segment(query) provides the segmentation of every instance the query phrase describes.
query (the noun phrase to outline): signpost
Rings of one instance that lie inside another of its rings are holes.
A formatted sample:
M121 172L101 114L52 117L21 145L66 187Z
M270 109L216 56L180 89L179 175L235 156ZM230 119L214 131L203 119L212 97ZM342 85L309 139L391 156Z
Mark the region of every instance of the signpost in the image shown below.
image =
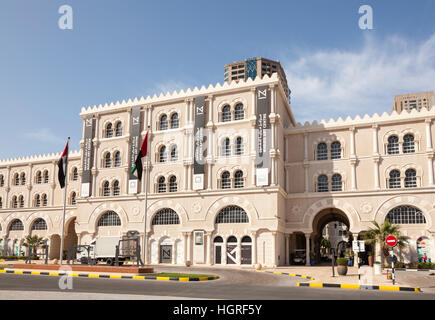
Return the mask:
M361 260L359 256L360 251L361 252L365 252L365 242L362 240L353 240L352 243L352 250L357 253L357 257L358 261L357 260L358 266L358 272L359 284L361 284L360 273L360 265Z
M393 249L397 244L397 242L398 242L396 237L392 235L389 235L385 240L386 245L390 247L389 255L387 258L387 262L390 263L391 263L392 269L392 276L393 286L395 283L395 272L394 265L396 261L397 263L397 258L398 257L394 256Z

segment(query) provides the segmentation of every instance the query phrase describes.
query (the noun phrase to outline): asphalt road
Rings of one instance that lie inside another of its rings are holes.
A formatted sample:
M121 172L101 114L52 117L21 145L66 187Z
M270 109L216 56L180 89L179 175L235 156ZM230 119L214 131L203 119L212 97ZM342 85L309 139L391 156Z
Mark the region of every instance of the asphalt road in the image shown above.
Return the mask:
M394 292L371 290L353 290L299 287L295 286L297 282L303 282L307 280L288 276L260 273L250 271L231 269L201 268L189 268L190 273L217 274L221 278L217 280L198 282L188 282L116 279L73 278L73 289L68 291L59 289L59 277L47 276L0 274L0 289L3 293L7 291L39 291L38 297L43 298L45 292L62 292L85 293L88 300L89 293L127 294L131 297L138 296L149 296L165 299L170 297L210 299L261 300L299 300L303 299L352 300L368 299L373 300L405 299L426 300L435 300L435 293ZM183 272L183 270L168 267L158 269L159 272L174 271Z

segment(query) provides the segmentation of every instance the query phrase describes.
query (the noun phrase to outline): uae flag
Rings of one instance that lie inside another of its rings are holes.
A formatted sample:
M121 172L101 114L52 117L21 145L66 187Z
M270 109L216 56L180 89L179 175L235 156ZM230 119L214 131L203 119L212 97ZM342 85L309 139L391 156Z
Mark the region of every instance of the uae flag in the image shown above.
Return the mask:
M142 162L142 157L144 157L147 155L148 137L148 132L150 131L147 131L146 135L143 141L140 149L136 159L135 164L131 171L132 175L137 169L138 179L141 180L142 178L143 167Z
M65 188L66 168L68 160L69 138L68 141L64 150L58 162L58 169L59 167L58 174L58 178L61 188Z

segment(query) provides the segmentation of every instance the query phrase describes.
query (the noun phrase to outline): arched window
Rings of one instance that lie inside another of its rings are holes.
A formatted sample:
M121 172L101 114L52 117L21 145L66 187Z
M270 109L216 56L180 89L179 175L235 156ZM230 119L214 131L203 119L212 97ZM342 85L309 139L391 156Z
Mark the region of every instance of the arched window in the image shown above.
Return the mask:
M334 191L342 191L342 176L339 174L334 174L332 177L332 186L331 190Z
M26 178L25 173L21 173L20 179L21 185L25 185L26 181Z
M222 119L221 117L222 122L227 122L231 121L231 112L230 107L231 106L227 105L222 108Z
M165 193L166 191L166 186L165 177L161 176L158 180L158 193Z
M216 243L223 243L223 238L220 236L216 236L218 237L215 237L213 242Z
M392 170L389 175L389 188L400 188L401 186L400 172L397 170Z
M122 136L122 122L118 121L120 122L117 122L115 130L115 134L117 137Z
M426 220L422 212L418 209L414 207L408 206L400 206L391 210L386 216L386 220L394 224L425 224Z
M235 155L242 155L244 151L243 144L243 139L242 137L238 137L236 138L235 151Z
M235 109L234 118L236 120L240 120L244 119L244 111L243 104L240 103L236 105L234 111Z
M387 153L390 154L399 154L399 148L398 137L394 135L388 138Z
M171 159L169 160L173 161L177 161L178 159L178 152L177 147L178 146L175 145L171 146L171 156L170 154Z
M327 160L328 158L327 150L327 146L326 143L319 143L317 146L317 160Z
M415 148L414 137L412 134L406 134L404 137L403 149L403 153L413 153L415 152Z
M325 175L321 175L318 177L317 186L317 192L327 192L329 191L328 184L328 177Z
M113 128L111 123L109 123L106 125L105 132L105 136L106 138L110 138L113 137Z
M162 130L167 130L168 128L168 121L167 114L166 116L165 114L160 117L160 122L159 129Z
M230 156L231 154L230 140L229 138L225 138L222 143L222 156Z
M216 218L216 222L217 224L224 223L249 223L249 219L248 216L245 211L241 208L237 206L228 206L220 211L217 216Z
M243 243L251 243L252 241L251 237L247 236L244 236L241 241Z
M239 170L235 172L234 177L234 187L237 188L243 188L244 186L244 182L243 171Z
M35 196L35 207L40 207L41 203L40 196L41 195L37 194Z
M73 181L77 181L78 179L78 170L75 166L75 168L73 168L72 179Z
M117 151L116 153L115 151L114 160L114 166L116 167L120 167L121 165L121 155L119 151Z
M32 230L47 230L47 225L45 220L41 218L38 218L32 225L31 231Z
M103 196L110 196L110 185L108 181L105 181L103 184Z
M169 225L180 224L180 220L178 215L174 210L167 208L165 208L156 213L157 214L154 216L152 221L152 225Z
M19 184L19 175L17 172L14 176L14 185L18 186Z
M231 188L231 184L230 173L228 171L224 171L221 176L221 188L224 189Z
M46 207L48 205L47 196L46 194L42 194L41 198L42 206Z
M116 180L113 183L113 195L116 196L120 195L120 191L119 182L120 181Z
M341 159L341 143L338 141L336 141L331 144L331 159Z
M44 183L49 183L49 175L48 171L44 171L43 177Z
M179 127L179 122L178 113L175 113L171 115L171 129L175 129Z
M20 231L24 230L24 227L22 221L18 219L14 219L16 220L13 220L9 228L9 231Z
M99 220L97 225L98 227L117 226L121 226L121 221L117 213L113 211L109 211L105 213L104 213Z
M76 193L74 192L72 192L71 195L70 199L71 198L70 204L72 205L76 205Z
M110 153L106 153L106 154L104 158L104 167L106 168L110 168L112 166L112 162L111 155Z
M166 146L161 146L161 147L159 151L159 162L166 162L167 160Z
M234 236L230 236L229 238L228 236L227 243L235 243L237 242L237 238Z
M39 170L36 174L35 183L37 184L41 184L42 182L42 175L40 171Z
M408 188L417 187L417 181L416 174L416 170L412 169L408 169L405 173L405 188Z
M12 203L12 208L18 208L18 203L17 196L13 196L12 198L11 205Z
M20 208L24 208L24 198L21 194L18 199L18 203Z
M177 181L176 176L171 176L169 179L169 192L177 192Z

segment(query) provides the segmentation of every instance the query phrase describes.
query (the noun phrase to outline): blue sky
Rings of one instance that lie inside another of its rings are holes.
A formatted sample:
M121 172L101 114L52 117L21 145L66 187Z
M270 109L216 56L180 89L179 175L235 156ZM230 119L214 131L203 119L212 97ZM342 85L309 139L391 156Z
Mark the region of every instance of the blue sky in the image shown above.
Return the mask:
M430 0L406 1L357 1L351 0L259 1L253 0L211 1L77 0L1 0L0 5L0 107L2 123L0 127L0 159L62 151L67 137L71 135L73 148L78 150L82 124L79 115L80 107L192 87L223 82L223 66L228 63L250 57L259 56L280 60L286 71L292 94L292 108L298 121L316 120L368 114L389 112L395 94L435 89L435 2ZM373 7L374 30L362 30L358 27L359 7L367 4ZM62 30L58 28L59 7L66 4L73 8L73 30Z

